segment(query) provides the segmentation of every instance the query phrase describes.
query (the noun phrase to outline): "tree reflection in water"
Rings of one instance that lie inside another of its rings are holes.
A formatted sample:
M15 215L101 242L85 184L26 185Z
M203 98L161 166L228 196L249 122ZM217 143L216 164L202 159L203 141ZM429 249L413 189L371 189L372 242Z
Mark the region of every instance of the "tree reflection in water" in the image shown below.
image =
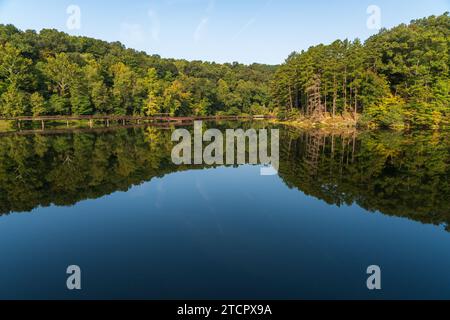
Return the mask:
M344 131L327 132L319 130L307 131L283 127L280 133L280 176L287 185L332 205L356 204L371 212L378 211L388 215L403 217L429 224L445 224L449 230L450 217L450 133L441 131L410 132L404 133L388 131L368 132ZM0 214L30 211L37 207L50 205L69 206L85 199L95 199L117 191L126 191L131 187L174 172L193 169L202 169L202 166L175 166L171 160L172 143L171 138L173 128L160 128L149 127L121 129L109 132L95 132L21 135L13 134L0 137ZM262 122L254 123L221 122L207 124L218 129L237 128L262 128L268 125Z

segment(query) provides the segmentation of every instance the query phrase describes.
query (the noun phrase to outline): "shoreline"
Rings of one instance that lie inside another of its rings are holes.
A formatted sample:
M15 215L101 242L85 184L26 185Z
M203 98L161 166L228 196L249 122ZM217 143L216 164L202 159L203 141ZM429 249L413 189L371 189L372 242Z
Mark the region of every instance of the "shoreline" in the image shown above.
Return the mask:
M302 129L338 129L340 130L345 129L358 130L358 123L361 116L358 114L356 117L352 114L344 114L346 115L335 116L335 117L328 115L324 117L315 119L313 118L300 117L296 119L290 119L284 120L274 119L270 120L276 123L281 124Z
M48 117L19 117L15 119L0 119L0 136L18 134L22 135L39 133L44 134L51 134L68 132L109 131L126 128L151 127L163 128L180 127L190 125L197 121L213 122L228 121L270 121L275 120L275 116L269 115L264 116L233 116L173 117L164 118L142 117L99 116L57 117L50 116ZM42 126L33 125L34 122L42 123ZM27 121L29 126L22 125Z
M282 124L291 127L308 130L312 129L335 130L346 130L369 131L385 130L402 132L407 131L415 131L419 130L434 131L446 131L450 130L450 125L432 126L419 126L403 125L384 127L376 125L372 123L361 123L362 114L358 114L356 118L352 115L348 114L334 117L330 116L323 117L322 119L315 119L303 117L288 120L272 119L268 121L277 124Z
M357 134L361 132L385 130L401 132L422 130L431 131L448 131L450 128L415 128L411 127L391 128L384 128L359 125L360 114L355 121L354 115L340 116L333 117L329 116L320 119L302 118L287 120L281 120L272 115L254 117L250 116L216 117L181 117L179 121L174 121L175 117L170 121L152 122L154 121L139 121L141 122L130 121L123 124L120 120L114 125L106 125L101 121L102 117L93 117L93 125L91 126L89 122L85 123L81 120L73 120L63 121L61 120L49 121L49 125L43 129L38 126L16 127L16 121L10 120L0 119L0 136L19 134L19 135L36 134L55 134L69 132L98 132L111 131L123 128L154 127L165 129L190 125L195 121L265 121L270 124L277 125L282 125L291 128L310 131L319 131L332 134ZM37 118L30 121L42 121ZM185 120L189 118L190 122Z

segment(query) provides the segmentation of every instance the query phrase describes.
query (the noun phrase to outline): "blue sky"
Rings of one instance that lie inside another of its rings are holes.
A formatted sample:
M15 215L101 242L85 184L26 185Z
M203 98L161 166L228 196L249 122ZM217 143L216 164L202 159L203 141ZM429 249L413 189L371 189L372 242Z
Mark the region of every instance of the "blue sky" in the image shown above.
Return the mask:
M280 63L293 51L298 51L320 43L329 43L336 39L355 38L365 39L378 31L367 27L367 21L370 15L366 12L370 5L377 5L380 10L381 25L388 28L404 22L434 14L441 14L450 10L450 0L308 0L127 0L90 0L0 0L0 24L12 23L21 29L31 29L54 28L75 35L85 35L109 41L120 41L130 47L167 57L226 62L238 61L244 63L258 62L275 64ZM71 4L80 7L81 19L81 29L68 29L67 22L69 15L66 10Z

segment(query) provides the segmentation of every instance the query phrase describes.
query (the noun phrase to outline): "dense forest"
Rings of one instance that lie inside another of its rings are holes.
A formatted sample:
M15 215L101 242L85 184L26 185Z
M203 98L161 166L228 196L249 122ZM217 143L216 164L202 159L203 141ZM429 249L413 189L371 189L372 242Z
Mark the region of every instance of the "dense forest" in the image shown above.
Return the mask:
M440 16L433 16L401 25L390 30L382 30L363 43L359 40L338 40L329 45L319 45L299 53L293 52L282 66L227 64L168 59L125 48L120 42L110 43L90 38L70 36L57 30L45 29L38 33L31 30L21 31L11 25L0 25L0 118L24 115L89 115L93 114L136 115L152 115L164 113L176 116L225 114L229 115L278 113L281 119L306 118L316 120L337 117L351 118L363 125L386 127L407 127L412 126L437 127L450 125L450 16L446 13Z
M280 131L280 177L290 187L333 205L341 206L356 204L367 210L411 219L425 223L446 225L450 232L450 168L448 162L450 155L450 133L446 131L421 131L407 132L385 131L369 131L361 133L345 131L325 134L323 130L305 131L286 128ZM98 132L51 134L32 134L28 135L8 134L0 137L0 214L29 211L39 206L59 205L64 206L72 205L84 199L94 199L118 191L125 191L135 185L172 173L187 170L203 169L203 166L176 166L171 159L172 143L170 130L149 127L113 130L109 132ZM232 128L264 128L266 123L219 122L213 124L221 129Z
M390 30L382 30L364 43L357 39L353 41L336 41L329 45L318 45L300 53L293 52L277 71L272 81L271 89L274 102L280 110L280 117L285 119L304 117L320 119L326 117L344 115L359 119L360 123L385 127L425 126L430 127L437 127L450 124L450 16L446 14L413 21L408 25L403 24Z
M90 38L70 36L57 30L45 29L38 33L31 30L21 31L11 25L0 25L0 116L9 117L25 115L80 115L103 114L126 115L153 115L163 113L179 116L184 115L212 115L220 113L231 115L248 114L265 114L270 101L268 83L276 67L257 64L248 66L237 63L225 64L168 59L125 48L120 42L110 43Z

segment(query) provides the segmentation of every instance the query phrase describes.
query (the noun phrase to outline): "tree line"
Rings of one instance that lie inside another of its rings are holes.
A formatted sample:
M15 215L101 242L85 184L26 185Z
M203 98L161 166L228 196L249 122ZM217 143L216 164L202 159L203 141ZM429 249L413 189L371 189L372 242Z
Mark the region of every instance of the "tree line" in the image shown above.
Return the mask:
M446 13L440 16L434 16L412 21L409 25L403 24L389 30L384 29L363 43L359 40L338 40L329 45L320 45L312 47L305 51L292 53L277 70L271 82L271 90L272 96L282 118L311 117L319 119L328 116L334 117L343 115L357 117L361 123L385 127L400 126L420 126L437 127L443 125L450 125L450 62L449 58L450 40L450 16Z
M0 25L0 116L7 117L26 115L152 115L164 113L176 116L194 115L198 116L224 114L229 115L278 113L281 119L298 118L352 117L364 125L387 127L421 126L437 127L450 125L450 16L445 14L412 21L388 30L384 29L363 43L359 40L339 40L327 45L314 46L305 51L292 53L280 67L260 64L244 65L237 63L220 64L207 62L167 59L126 48L119 42L110 43L86 37L71 36L53 29L45 29L38 33L32 30L22 31L11 25Z
M243 113L252 114L266 114L270 104L268 84L275 67L260 64L244 65L237 63L220 64L207 62L167 59L126 48L119 42L110 43L86 37L76 37L51 29L45 29L38 33L32 30L22 31L11 25L0 25L0 116L9 117L28 115L90 115L94 114L133 115L151 115L165 113L175 116L190 115L202 116L219 114L238 115Z

